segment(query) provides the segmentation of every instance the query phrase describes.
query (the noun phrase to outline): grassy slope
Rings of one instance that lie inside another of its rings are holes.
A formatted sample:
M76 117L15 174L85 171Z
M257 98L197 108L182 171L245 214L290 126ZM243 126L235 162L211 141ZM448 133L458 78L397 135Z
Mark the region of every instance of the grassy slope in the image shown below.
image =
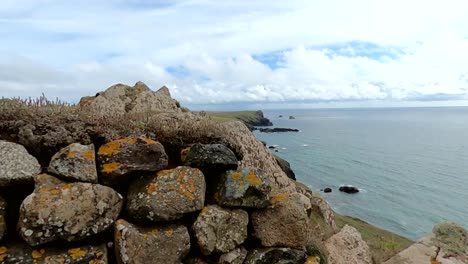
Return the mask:
M253 121L257 119L258 118L257 113L256 111L234 111L232 112L207 112L207 114L213 117L213 119L219 122L225 122L230 121L234 119L236 119L248 122L249 121Z
M375 262L376 263L381 263L388 259L409 246L415 242L408 239L388 231L379 228L365 222L357 218L336 214L336 221L338 226L342 227L346 224L354 227L361 233L362 237L368 244Z

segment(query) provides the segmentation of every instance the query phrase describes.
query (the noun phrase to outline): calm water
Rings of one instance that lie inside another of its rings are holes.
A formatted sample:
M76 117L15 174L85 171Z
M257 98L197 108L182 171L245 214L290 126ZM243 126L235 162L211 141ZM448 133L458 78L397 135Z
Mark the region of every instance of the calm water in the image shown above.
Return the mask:
M340 213L357 217L376 225L413 239L419 238L431 230L435 223L448 220L468 226L468 108L399 108L397 109L339 109L264 111L265 115L278 127L300 128L301 133L283 133L269 134L256 132L257 137L271 145L279 145L279 155L290 162L299 180L311 186L314 191L326 187L332 187L334 192L324 195L335 210ZM363 190L355 195L340 193L337 188L343 184L352 184ZM297 119L289 120L288 115L293 115Z

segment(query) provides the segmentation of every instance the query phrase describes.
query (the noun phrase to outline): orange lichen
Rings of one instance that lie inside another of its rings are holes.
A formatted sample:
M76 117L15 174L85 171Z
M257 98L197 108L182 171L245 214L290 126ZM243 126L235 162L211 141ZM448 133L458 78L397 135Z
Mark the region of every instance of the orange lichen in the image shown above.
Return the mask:
M90 264L99 264L103 262L99 259L94 259L92 260L91 260L87 263Z
M68 254L72 257L73 260L77 260L77 259L85 256L86 255L86 251L85 251L80 248L75 248L68 250Z
M72 188L73 186L73 184L69 183L70 184L66 184L61 187L62 190L66 190Z
M185 161L187 157L188 152L190 151L190 147L189 147L182 149L180 153L181 155L181 161L184 162L185 162Z
M209 212L209 211L208 207L203 207L201 211L201 214L205 214Z
M50 189L46 187L40 187L38 191L40 193L44 193L49 191Z
M84 151L80 154L84 157L83 158L89 161L93 161L95 158L94 151L90 150L88 151Z
M247 176L245 178L249 183L250 185L254 186L258 186L262 184L262 180L256 175L254 170L251 170Z
M148 144L157 144L160 142L147 138L141 138L142 140Z
M314 256L309 256L306 260L304 264L314 264L319 262L320 261L318 257Z
M31 254L32 256L32 258L36 259L41 258L44 253L45 253L45 249L42 249L38 250L33 250Z
M57 189L54 189L50 190L50 193L53 194L59 194L60 192L61 191Z
M115 171L116 170L121 167L121 164L117 162L110 162L112 163L103 164L102 167L102 172L105 173L111 173Z
M125 139L120 139L112 141L100 147L98 153L100 155L111 156L116 154L119 153L121 145L124 144L131 144L131 145L135 144L137 140L134 138L123 138Z
M147 189L147 193L150 194L154 193L157 189L158 187L156 183L151 183Z
M3 246L1 247L0 248L0 261L3 262L6 258L8 255L7 251L8 253L8 251L7 247Z
M157 177L161 177L168 176L171 172L171 170L162 170L157 173Z
M274 196L270 199L271 204L276 204L282 201L288 197L289 195L289 193L283 192L284 193L280 193Z
M152 230L147 233L149 235L158 235L160 232L160 230L156 228Z
M231 176L232 178L233 179L237 181L241 180L242 176L242 174L238 172L233 172Z
M76 157L76 153L75 152L70 150L67 155L67 158L72 159Z
M170 230L166 230L165 232L167 236L172 236L174 232L174 230L172 229L168 229Z

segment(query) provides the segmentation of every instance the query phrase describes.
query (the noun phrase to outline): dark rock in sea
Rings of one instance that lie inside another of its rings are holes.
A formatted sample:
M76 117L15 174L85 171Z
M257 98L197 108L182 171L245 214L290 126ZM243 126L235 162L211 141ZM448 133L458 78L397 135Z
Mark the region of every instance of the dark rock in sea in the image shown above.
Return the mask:
M275 149L277 147L273 146L268 146L269 149Z
M339 189L339 191L347 193L358 193L359 191L360 190L356 187L352 186L347 185L349 186L341 186Z
M259 131L264 133L268 133L285 132L299 132L299 130L298 129L284 128L260 128Z
M273 155L275 158L278 164L281 168L286 174L290 179L296 180L295 174L293 170L292 170L289 162L283 159L276 155Z
M277 117L281 118L284 116L280 115Z
M324 193L328 193L332 192L332 189L330 188L324 188L323 191Z
M275 152L279 152L276 148L275 151Z
M295 117L291 115L290 117L289 115L289 119L295 119Z

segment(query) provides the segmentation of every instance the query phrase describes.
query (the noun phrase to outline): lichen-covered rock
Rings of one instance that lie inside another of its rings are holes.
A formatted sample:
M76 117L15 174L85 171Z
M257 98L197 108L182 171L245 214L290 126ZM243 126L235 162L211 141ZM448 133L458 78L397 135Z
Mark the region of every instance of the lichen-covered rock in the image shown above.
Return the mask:
M2 240L7 231L6 220L6 214L7 204L5 200L1 197L0 198L0 240Z
M171 264L180 263L182 258L186 256L190 250L190 238L188 230L185 226L172 224L168 225L161 225L150 228L148 227L138 227L124 220L121 219L115 222L115 248L118 261L123 264L145 264L160 263Z
M75 180L94 183L98 182L95 157L95 150L93 144L87 145L82 145L78 143L74 143L63 148L53 156L49 165L48 170L51 173L69 180Z
M85 183L67 183L47 174L42 174L36 177L36 185L33 193L26 197L21 205L18 226L21 235L28 244L34 246L61 239L71 241L79 240L101 232L105 230L112 225L117 218L123 205L123 199L121 195L109 187L97 184Z
M171 98L170 92L167 87L163 87L157 91L154 92L142 82L138 82L132 87L121 84L117 84L108 88L105 92L100 92L95 96L89 96L81 98L79 105L82 109L86 109L90 110L96 114L108 116L122 115L126 113L134 114L156 112L181 112L175 100Z
M167 167L168 163L168 157L162 144L153 140L145 138L124 138L122 139L114 140L100 147L98 151L97 156L99 166L99 170L101 174L100 178L100 182L107 185L113 185L125 181L130 175L138 173L156 172Z
M325 243L325 247L328 252L328 264L340 264L344 263L355 264L371 264L373 263L371 254L368 246L366 242L362 239L361 235L355 228L348 225L345 225L341 230L341 231L329 238ZM428 260L429 263L429 257Z
M243 242L247 237L247 227L249 220L248 214L245 210L237 209L232 210L222 208L216 205L210 205L203 208L193 225L192 228L200 248L203 254L208 255L215 253L226 253L234 249Z
M33 248L24 243L20 243L16 244L10 244L0 247L0 263L9 264L108 264L107 253L107 249L105 245L87 245L78 247L68 248L39 247Z
M307 258L307 255L305 251L288 248L263 248L261 249L255 249L249 252L244 263L245 264L301 264L305 262ZM344 264L345 262L341 263Z
M321 258L317 256L311 256L307 257L307 258L304 264L320 264L321 260Z
M269 178L260 171L252 168L245 168L245 169L234 171L228 171L222 175L221 180L215 195L216 200L221 206L236 207L265 208L270 204L270 194L271 190L267 183Z
M21 145L14 143L0 140L0 187L9 186L19 183L29 182L33 182L33 177L41 172L41 168L36 158L29 154L25 148Z
M205 179L203 174L199 169L183 166L174 169L159 171L154 177L136 179L130 185L127 197L127 210L130 216L135 220L158 221L168 221L181 218L184 214L201 210L204 206L206 187Z
M234 153L227 146L220 144L195 144L190 147L186 149L182 150L182 156L181 158L185 166L187 166L199 168L204 171L210 170L211 171L215 171L236 170L238 162L236 157Z
M265 209L252 212L251 217L255 236L261 240L262 245L268 247L281 246L295 248L301 248L306 245L309 239L311 227L310 220L305 209L301 194L295 193L292 194L285 193L272 197L272 203L273 205Z
M223 254L219 257L218 264L243 264L246 257L248 252L245 248L241 247L239 247L227 253Z
M434 240L434 244L442 249L449 254L453 256L460 256L465 257L468 262L468 231L463 227L455 223L448 223L444 223L438 224L433 227L433 232L435 236Z

